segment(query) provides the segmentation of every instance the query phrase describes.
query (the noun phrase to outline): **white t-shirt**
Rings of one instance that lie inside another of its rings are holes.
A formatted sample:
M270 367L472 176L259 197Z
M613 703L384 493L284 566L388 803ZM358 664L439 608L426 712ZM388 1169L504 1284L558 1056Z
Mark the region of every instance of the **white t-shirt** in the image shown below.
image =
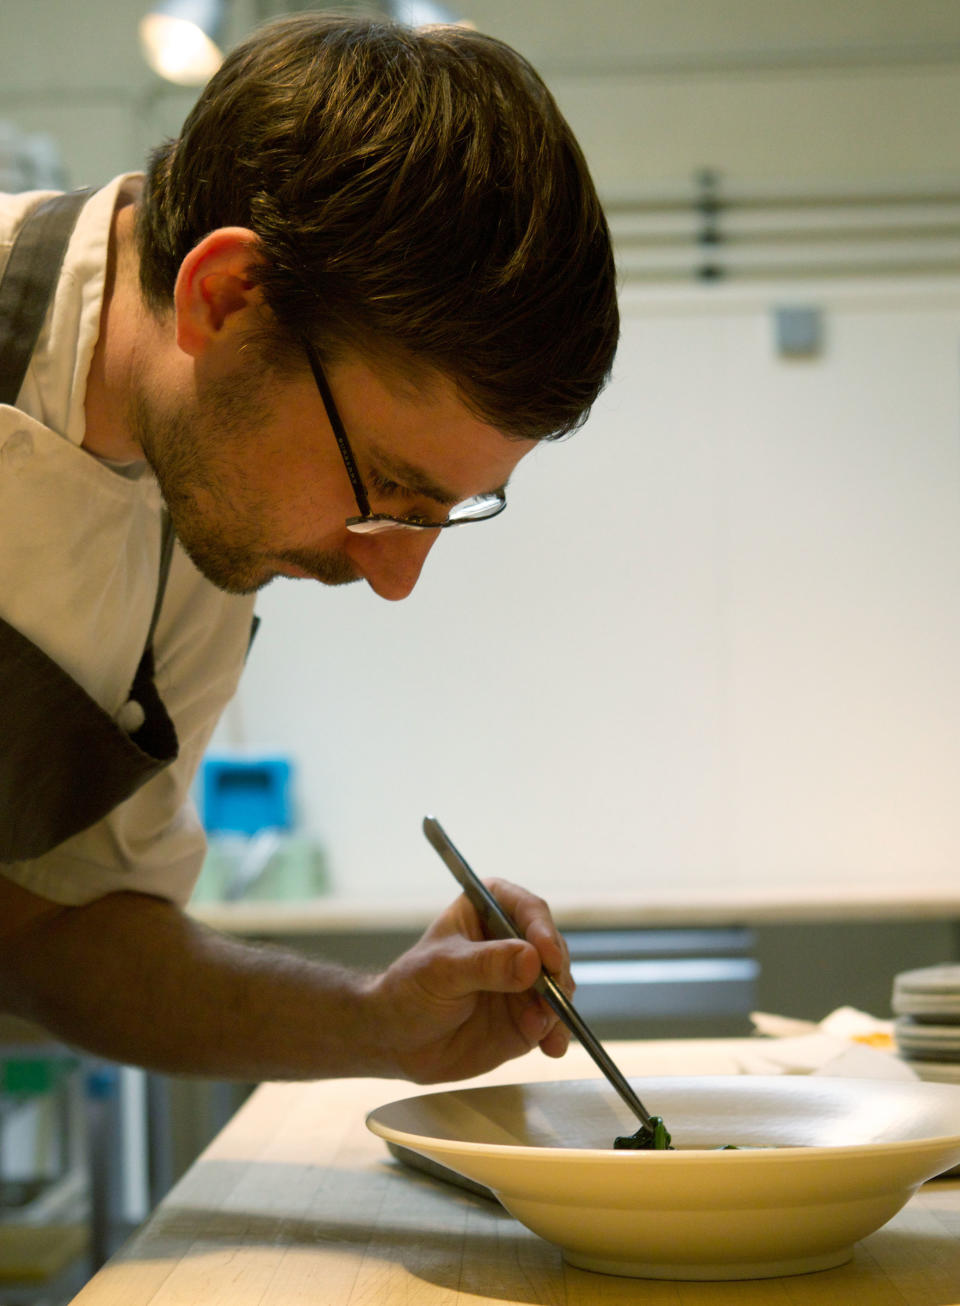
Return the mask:
M82 449L86 381L99 328L109 229L117 197L140 180L134 175L118 178L84 205L68 247L54 301L50 307L16 408L0 404L0 615L63 667L114 718L121 712L144 646L158 586L161 497L147 465L112 469ZM0 873L42 896L64 904L80 904L118 890L137 890L185 903L200 871L206 842L188 793L192 779L220 713L235 691L248 646L254 599L227 595L205 580L178 546L175 551L154 643L157 687L178 732L179 758L96 825L36 859L0 866ZM0 265L4 265L20 222L38 200L38 195L0 195Z

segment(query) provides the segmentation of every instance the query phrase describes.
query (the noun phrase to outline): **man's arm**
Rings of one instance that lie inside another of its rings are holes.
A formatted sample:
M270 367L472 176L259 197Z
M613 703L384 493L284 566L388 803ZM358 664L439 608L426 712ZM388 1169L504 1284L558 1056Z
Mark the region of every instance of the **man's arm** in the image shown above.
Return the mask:
M47 902L0 876L0 1008L39 1023L62 1040L111 1059L159 1071L247 1081L373 1075L436 1082L475 1075L539 1044L548 1055L562 1056L568 1036L544 1002L529 990L543 963L570 990L569 960L544 903L504 881L490 883L529 941L484 941L475 913L465 899L457 899L414 946L381 975L367 975L232 939L203 927L166 900L135 893L115 893L78 908Z

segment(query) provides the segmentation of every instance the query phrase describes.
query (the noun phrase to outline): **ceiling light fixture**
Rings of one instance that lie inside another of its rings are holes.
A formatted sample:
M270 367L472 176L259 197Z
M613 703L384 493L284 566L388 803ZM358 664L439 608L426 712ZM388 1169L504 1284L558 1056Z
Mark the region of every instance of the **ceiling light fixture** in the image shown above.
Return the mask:
M142 51L149 66L160 76L179 85L194 86L203 84L217 71L223 59L222 49L225 14L224 0L158 0L141 20L139 30Z
M390 14L396 21L412 28L435 26L473 26L456 16L446 8L429 0L392 0L389 6Z

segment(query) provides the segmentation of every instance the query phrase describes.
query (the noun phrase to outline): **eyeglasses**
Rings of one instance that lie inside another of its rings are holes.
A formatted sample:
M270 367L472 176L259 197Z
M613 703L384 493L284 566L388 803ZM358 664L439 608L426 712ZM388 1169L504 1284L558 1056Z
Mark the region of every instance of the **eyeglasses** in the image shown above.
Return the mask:
M500 491L477 495L458 503L444 520L432 521L414 517L401 517L371 512L369 500L341 419L317 353L305 338L302 343L353 490L359 515L346 518L346 529L356 533L375 533L393 530L436 530L489 519L503 511L506 506L506 495Z

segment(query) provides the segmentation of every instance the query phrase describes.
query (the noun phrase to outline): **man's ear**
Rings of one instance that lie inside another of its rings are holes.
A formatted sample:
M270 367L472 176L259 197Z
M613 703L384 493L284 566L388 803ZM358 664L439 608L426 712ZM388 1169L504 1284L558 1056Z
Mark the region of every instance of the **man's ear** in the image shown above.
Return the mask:
M259 239L253 231L238 227L224 227L212 231L190 250L180 266L174 292L177 345L188 354L196 358L226 332L240 324L244 312L262 303L261 290L250 280L249 271L252 265L262 260Z

